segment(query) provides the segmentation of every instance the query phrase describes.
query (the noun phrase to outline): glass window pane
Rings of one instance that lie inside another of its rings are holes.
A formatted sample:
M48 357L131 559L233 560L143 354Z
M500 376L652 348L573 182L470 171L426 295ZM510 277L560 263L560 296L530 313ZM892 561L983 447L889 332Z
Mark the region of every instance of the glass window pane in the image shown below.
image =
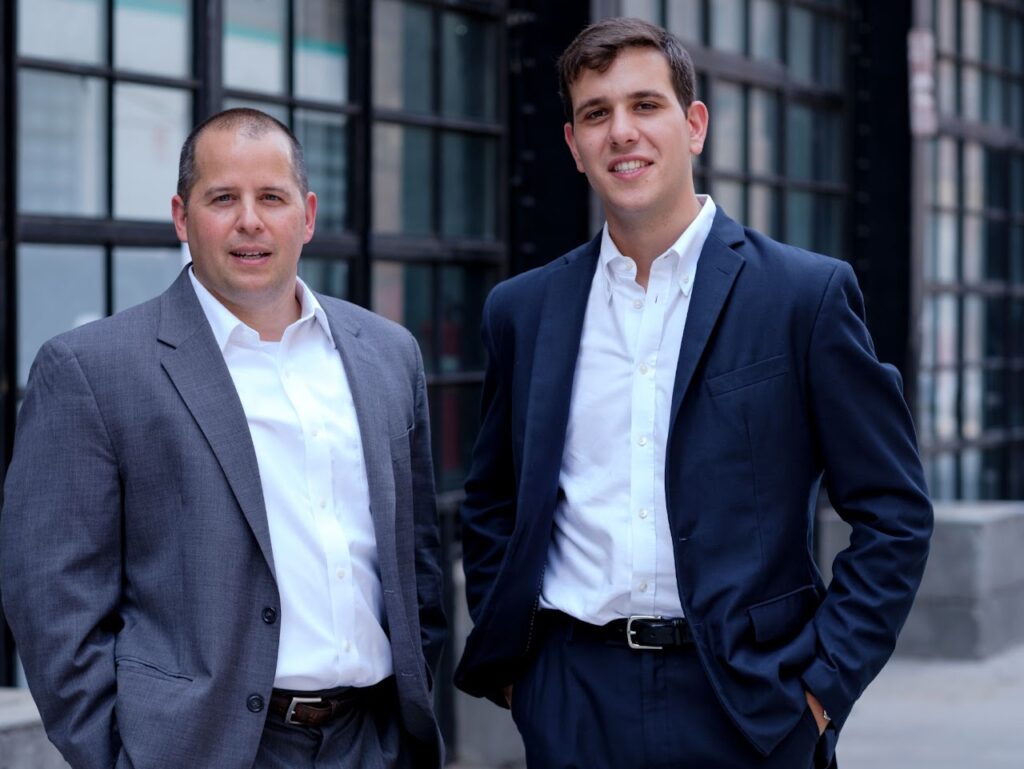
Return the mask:
M787 175L797 180L811 180L813 173L813 144L814 130L812 110L806 106L790 102L787 106L787 117L786 146L787 158L786 167Z
M30 366L40 346L55 335L101 317L105 314L105 262L103 248L97 247L22 244L17 248L18 332L18 384L23 387L27 380Z
M621 0L621 13L623 17L639 18L657 24L661 24L662 20L660 17L659 0Z
M1019 73L1024 73L1024 46L1018 43L1009 45L1009 53L1008 64L1012 71ZM1010 41L1019 41L1024 40L1024 19L1019 16L1014 16L1010 24Z
M442 16L442 113L451 117L494 120L497 116L497 27L493 21L479 20L458 13L444 12Z
M940 60L937 65L937 96L938 108L942 115L957 115L956 92L956 65L950 60Z
M933 373L927 369L918 372L917 381L917 411L915 425L921 445L926 445L934 442L934 380Z
M982 58L984 62L994 67L1005 67L1006 57L1004 51L1004 34L1006 21L1000 9L987 4L983 8L982 41Z
M958 181L957 143L953 138L941 137L933 143L933 169L936 181L932 199L937 204L951 207L957 205Z
M713 82L711 94L710 119L714 121L715 129L709 141L712 167L716 170L743 170L744 137L743 92L741 86L721 80Z
M956 53L956 0L938 0L936 4L935 19L937 30L936 41L938 50L949 53Z
M184 91L117 82L114 92L115 121L114 132L114 210L116 217L170 220L170 199L176 188L180 149L188 133L190 122L190 94Z
M748 209L746 215L746 219L752 227L772 237L782 237L777 225L778 217L778 204L779 194L776 188L765 185L751 184L748 188Z
M751 0L751 22L750 29L752 58L781 63L782 59L781 15L778 0Z
M982 99L982 112L984 121L989 124L996 125L1002 124L1004 120L1004 80L996 74L986 73L982 77L983 86Z
M981 59L982 51L981 9L978 0L963 0L961 8L962 15L961 26L961 52L965 57L977 60Z
M1013 226L1011 229L1011 237L1009 253L1009 262L1008 269L1010 282L1019 285L1024 284L1024 226ZM1023 322L1020 327L1024 333L1024 323Z
M285 38L287 5L286 0L225 0L224 11L224 80L227 87L262 92L280 94L286 91L285 74Z
M961 485L959 499L967 501L979 500L981 496L981 450L977 448L969 448L962 452L960 458L960 471Z
M113 309L117 312L155 297L167 289L180 273L185 263L182 248L164 249L142 248L114 248L113 253Z
M191 11L192 3L185 0L165 0L142 2L138 0L115 0L114 34L115 48L114 52L115 66L131 70L147 72L168 76L188 76L191 71Z
M719 50L742 54L744 50L744 0L717 0L710 5L711 13L711 46Z
M964 204L967 209L980 210L984 207L985 178L984 150L981 144L973 142L965 142L963 151L964 159Z
M982 80L980 71L976 68L964 65L961 69L961 115L968 120L980 121L982 117Z
M25 56L32 56L92 64L105 64L106 37L104 22L107 4L106 0L19 0L17 12L18 18L18 54Z
M703 41L702 6L701 0L673 0L666 4L666 12L665 27L685 41L697 42L699 43Z
M806 9L790 5L788 16L789 28L789 42L787 49L789 71L795 80L802 83L812 83L814 79L814 15Z
M985 265L984 234L982 217L975 215L965 215L962 220L963 234L962 253L962 268L963 280L968 283L980 282L983 278Z
M479 333L484 301L497 279L496 269L488 267L445 266L440 268L441 290L441 319L439 361L439 372L452 372L483 369L485 362L484 352Z
M750 170L755 173L776 174L779 168L778 159L778 132L779 102L776 93L752 88L750 92L749 143L749 160Z
M958 380L957 370L942 370L936 374L935 433L937 440L951 440L957 437L957 427L958 423L957 412Z
M941 294L933 299L935 315L935 364L942 366L951 366L959 363L958 348L958 300L956 296L951 294Z
M313 290L321 293L340 298L347 298L349 294L349 280L350 266L348 261L333 259L324 259L315 257L303 256L298 263L298 273L302 280Z
M434 109L433 75L432 12L429 8L392 0L378 0L374 4L373 37L373 82L374 104L378 106L420 112L428 112Z
M432 133L429 129L409 128L393 125L378 124L374 129L373 152L373 225L375 231L387 233L426 234L433 232L433 181L434 175L432 145Z
M817 17L815 36L817 47L818 64L816 81L823 86L834 89L841 89L843 85L845 48L844 42L843 25L838 21L823 17Z
M815 221L814 250L820 253L839 258L844 258L843 237L843 221L844 207L841 199L835 196L827 195L817 195L815 202Z
M934 500L950 500L956 498L956 455L951 453L945 453L931 458L927 464L928 475L927 479L929 492Z
M786 241L795 246L808 249L813 249L813 197L811 193L799 191L789 191L786 196Z
M746 221L746 215L744 201L744 186L738 182L716 179L712 183L713 198L717 206L725 211L732 218L739 221Z
M1005 221L988 219L985 223L985 266L984 279L992 281L1005 281L1008 277L1008 257L1009 237L1008 228Z
M925 232L925 263L924 278L926 282L953 283L958 277L957 218L955 214L948 212L933 212L928 215L928 222Z
M481 389L480 385L457 385L431 388L430 404L437 488L439 492L461 490L468 468L468 464L479 427Z
M106 93L103 80L27 70L19 72L19 129L18 176L19 210L23 213L101 215L107 213L106 192Z
M426 370L432 372L436 370L433 294L433 269L430 265L401 263L375 260L372 269L372 309L381 315L401 324L414 335L420 346Z
M818 110L814 113L815 127L815 178L820 181L839 182L843 181L843 163L845 158L842 148L842 113Z
M337 232L348 228L348 202L347 198L349 151L347 120L344 115L311 111L299 109L295 113L294 131L302 146L311 190L317 194L318 202L316 227L325 231Z
M443 235L492 239L497 236L497 207L496 192L498 184L497 141L490 138L447 133L442 137Z
M306 98L323 100L337 103L348 101L349 55L347 39L347 13L348 3L343 0L296 0L294 7L294 86L296 95Z

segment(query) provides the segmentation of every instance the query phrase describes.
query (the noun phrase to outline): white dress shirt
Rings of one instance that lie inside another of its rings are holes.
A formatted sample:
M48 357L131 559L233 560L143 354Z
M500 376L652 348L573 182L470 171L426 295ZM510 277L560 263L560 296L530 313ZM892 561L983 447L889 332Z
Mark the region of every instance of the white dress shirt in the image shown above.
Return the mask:
M653 261L646 291L636 282L636 262L618 251L605 224L597 267L589 294L574 378L559 484L565 496L554 512L554 531L542 588L541 605L598 625L633 614L679 617L683 615L677 588L674 555L666 508L665 477L667 433L676 368L699 256L710 231L716 208L710 196L700 196L701 211L670 249Z
M301 303L301 318L286 328L279 342L261 341L257 332L238 319L189 272L192 283L221 350L245 412L258 463L280 598L280 641L274 686L281 688L310 691L338 686L369 686L392 674L390 643L382 627L383 603L361 438L351 391L322 306L300 279L295 292Z

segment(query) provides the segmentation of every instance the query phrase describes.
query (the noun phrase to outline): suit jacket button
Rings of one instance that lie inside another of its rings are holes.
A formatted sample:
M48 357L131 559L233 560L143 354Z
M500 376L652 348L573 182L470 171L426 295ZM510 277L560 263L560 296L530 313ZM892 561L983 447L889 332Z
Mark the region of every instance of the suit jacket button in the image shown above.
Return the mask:
M254 713L260 713L264 708L264 700L262 696L254 694L247 697L247 706L250 711Z
M277 617L277 613L275 609L271 607L265 607L262 612L262 617L263 621L267 624L274 624Z

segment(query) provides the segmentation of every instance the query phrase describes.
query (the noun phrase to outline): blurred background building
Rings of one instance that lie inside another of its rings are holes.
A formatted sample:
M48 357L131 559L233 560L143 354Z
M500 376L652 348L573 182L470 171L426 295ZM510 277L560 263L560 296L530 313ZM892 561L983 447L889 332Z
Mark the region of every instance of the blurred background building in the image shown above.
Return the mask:
M0 297L0 445L6 467L20 398L35 351L49 336L157 295L174 279L183 262L169 217L180 146L192 124L227 106L256 106L289 123L305 146L312 187L320 197L317 233L299 267L310 286L369 307L407 326L421 343L428 372L438 489L446 544L457 558L456 508L475 430L484 359L477 332L483 299L498 279L551 259L593 235L602 215L563 144L554 59L585 23L607 15L633 15L661 23L679 34L692 52L711 117L710 138L697 166L698 184L735 218L783 240L851 261L860 279L878 353L903 371L933 495L955 519L982 500L1024 500L1024 0L578 0L7 0L0 5ZM993 613L1024 615L1024 571L1000 581ZM0 685L18 682L15 651L0 617ZM451 690L438 694L449 735L458 728ZM1024 640L1021 622L1005 638ZM914 648L928 653L928 634Z

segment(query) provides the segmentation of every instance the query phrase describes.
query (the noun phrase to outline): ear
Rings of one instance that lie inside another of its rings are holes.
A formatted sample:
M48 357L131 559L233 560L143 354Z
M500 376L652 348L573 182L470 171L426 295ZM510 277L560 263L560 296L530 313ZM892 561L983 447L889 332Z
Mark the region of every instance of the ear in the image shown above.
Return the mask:
M585 173L578 150L577 150L574 132L572 123L566 122L564 125L564 139L574 159L577 169L581 173Z
M690 106L686 115L689 132L689 147L691 154L699 156L702 152L708 129L709 117L707 106L702 101L693 101Z
M309 243L315 233L315 222L317 207L317 196L312 192L308 192L305 201L305 229L303 243Z
M174 195L171 201L172 213L172 218L174 223L176 234L180 241L187 243L188 237L186 223L187 218L186 205L180 195Z

